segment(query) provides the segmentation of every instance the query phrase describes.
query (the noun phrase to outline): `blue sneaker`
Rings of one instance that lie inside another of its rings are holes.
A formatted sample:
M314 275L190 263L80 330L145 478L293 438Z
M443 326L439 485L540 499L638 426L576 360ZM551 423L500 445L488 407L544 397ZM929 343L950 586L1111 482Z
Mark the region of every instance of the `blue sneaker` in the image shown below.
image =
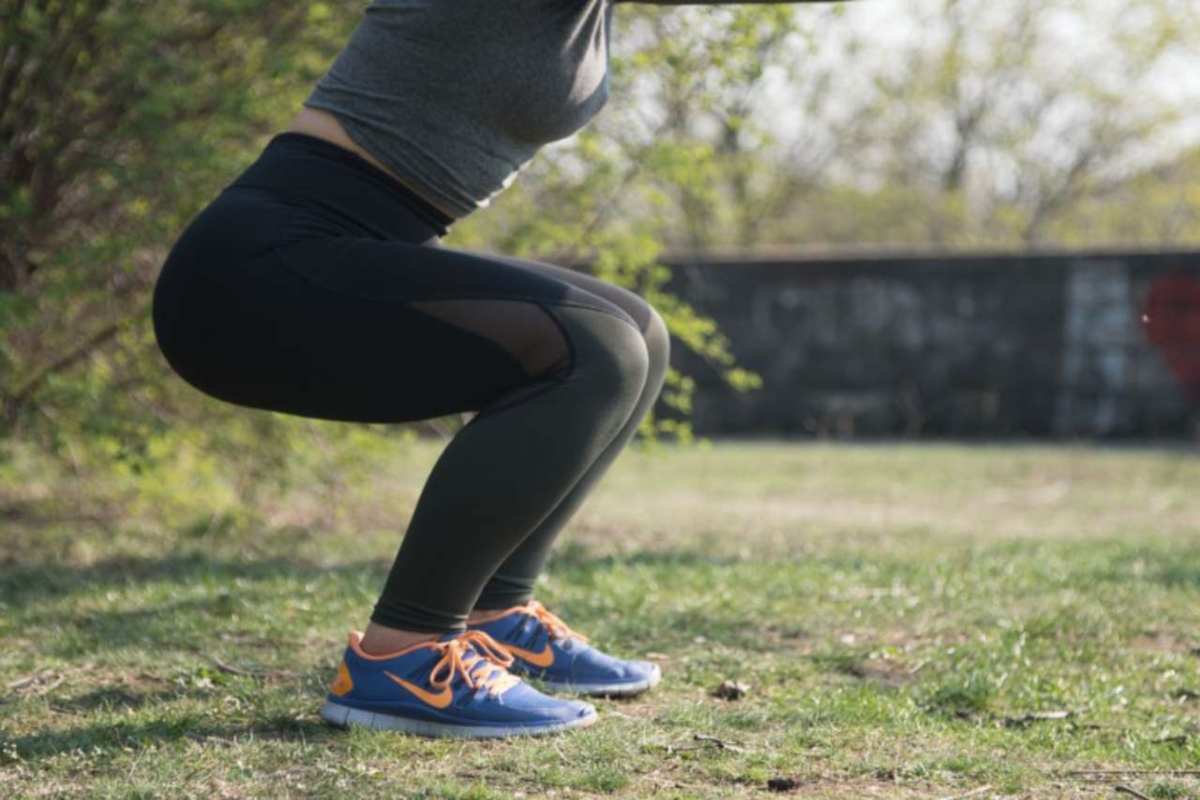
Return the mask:
M587 703L547 697L505 669L513 662L501 645L479 630L447 635L440 640L414 645L387 656L371 656L361 649L362 633L351 632L348 645L320 714L324 720L338 727L356 726L436 737L501 737L547 733L590 725L597 719L594 707Z
M471 630L484 632L502 645L515 658L509 668L512 673L537 677L548 689L589 695L626 696L641 693L657 684L661 678L660 668L651 662L621 660L605 654L587 644L587 638L573 631L560 619L534 599L525 604L496 612L469 626Z

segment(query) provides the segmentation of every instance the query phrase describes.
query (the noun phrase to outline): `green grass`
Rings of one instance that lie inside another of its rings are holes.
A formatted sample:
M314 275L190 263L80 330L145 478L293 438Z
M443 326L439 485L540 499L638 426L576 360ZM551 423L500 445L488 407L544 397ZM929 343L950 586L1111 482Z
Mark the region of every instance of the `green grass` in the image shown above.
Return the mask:
M1200 459L1184 451L1003 446L833 446L744 443L625 453L570 526L539 593L542 600L599 645L623 655L648 654L664 667L661 687L635 700L598 702L602 719L591 729L546 739L469 744L330 729L315 716L348 630L364 624L414 502L442 444L426 442L374 454L352 479L330 482L327 466L297 473L286 492L266 493L249 509L228 500L216 476L191 484L184 473L114 483L110 513L84 517L81 487L17 460L0 483L25 470L0 526L0 797L401 797L424 798L599 797L766 797L770 778L791 778L794 796L809 798L1114 797L1117 782L1153 798L1200 798L1200 767ZM743 700L718 700L710 691L726 678L750 684ZM1083 770L1136 770L1121 776Z

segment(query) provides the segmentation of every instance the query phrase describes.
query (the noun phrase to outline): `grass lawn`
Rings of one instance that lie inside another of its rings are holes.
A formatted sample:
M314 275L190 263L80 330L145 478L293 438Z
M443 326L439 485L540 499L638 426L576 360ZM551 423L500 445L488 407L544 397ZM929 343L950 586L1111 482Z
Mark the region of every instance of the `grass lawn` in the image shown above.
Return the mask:
M80 487L46 482L18 459L0 478L12 488L0 525L0 798L23 797L706 797L903 798L1200 798L1200 457L1183 451L995 446L849 446L747 443L625 452L569 528L539 594L544 603L602 647L623 655L647 654L664 668L664 683L640 699L598 701L602 719L591 729L543 739L472 744L331 729L316 714L349 628L365 622L418 492L443 443L423 441L376 455L362 477L338 480L337 470L293 477L287 490L264 496L251 513L168 506L163 486L109 515L61 517ZM711 691L726 678L749 685L742 699L718 699ZM176 475L171 492L197 498L203 491Z

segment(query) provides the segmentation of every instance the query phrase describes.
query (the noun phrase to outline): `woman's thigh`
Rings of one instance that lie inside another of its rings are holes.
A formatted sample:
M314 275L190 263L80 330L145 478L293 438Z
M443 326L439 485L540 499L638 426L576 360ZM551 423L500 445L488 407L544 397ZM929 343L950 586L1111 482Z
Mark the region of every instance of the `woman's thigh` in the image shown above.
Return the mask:
M312 417L360 422L402 422L482 409L508 393L572 366L569 336L552 311L561 305L588 308L638 324L622 307L551 274L504 258L389 240L337 237L295 241L245 263L188 264L188 252L173 255L163 271L172 270L178 301L162 312L160 346L174 369L193 386L215 397L241 405Z

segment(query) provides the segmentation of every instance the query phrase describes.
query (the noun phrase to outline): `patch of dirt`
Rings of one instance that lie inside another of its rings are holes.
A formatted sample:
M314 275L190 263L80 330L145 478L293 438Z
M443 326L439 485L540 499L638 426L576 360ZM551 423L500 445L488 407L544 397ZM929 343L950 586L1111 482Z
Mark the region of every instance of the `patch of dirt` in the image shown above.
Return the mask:
M812 635L809 631L793 625L767 625L762 630L763 637L770 643L791 648L798 648L804 651L812 650Z
M1154 652L1189 653L1200 655L1200 651L1195 640L1190 638L1184 639L1169 631L1150 630L1142 633L1129 641L1129 648Z
M165 678L147 673L139 672L105 676L103 681L92 683L69 681L74 693L55 696L52 705L56 710L78 713L85 713L104 708L121 708L136 709L150 703L164 702L186 694L181 688Z
M915 680L917 670L913 666L890 659L867 659L847 665L841 670L846 674L865 680L874 681L895 688L901 687Z

